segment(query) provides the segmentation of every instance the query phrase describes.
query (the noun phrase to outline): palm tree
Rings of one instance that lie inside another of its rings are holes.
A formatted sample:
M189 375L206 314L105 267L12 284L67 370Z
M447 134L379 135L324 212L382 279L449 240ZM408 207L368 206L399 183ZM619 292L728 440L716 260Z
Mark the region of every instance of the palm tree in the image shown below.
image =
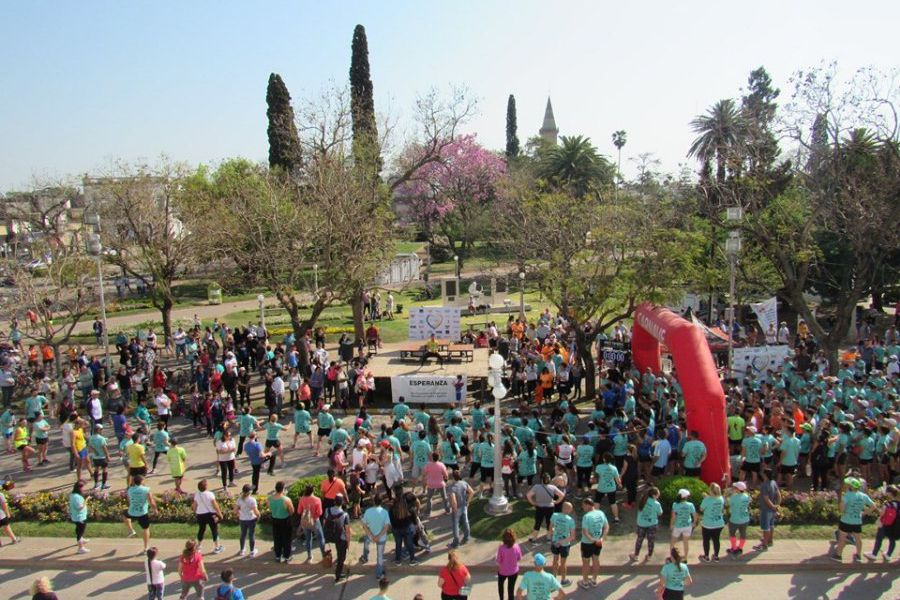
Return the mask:
M694 141L689 149L688 156L696 156L702 163L716 162L716 179L719 184L724 183L727 163L736 157L742 141L743 124L744 120L740 111L732 99L723 99L714 104L706 113L695 118L691 123L691 127L698 136Z
M577 196L581 196L600 185L611 183L613 178L612 167L608 161L598 153L597 149L593 146L589 138L582 136L562 136L560 145L549 150L542 161L539 170L541 176L559 187L569 187Z
M612 141L618 152L617 167L617 176L616 195L618 190L618 181L621 181L622 177L621 172L621 152L627 140L627 135L625 130L617 130L612 135Z

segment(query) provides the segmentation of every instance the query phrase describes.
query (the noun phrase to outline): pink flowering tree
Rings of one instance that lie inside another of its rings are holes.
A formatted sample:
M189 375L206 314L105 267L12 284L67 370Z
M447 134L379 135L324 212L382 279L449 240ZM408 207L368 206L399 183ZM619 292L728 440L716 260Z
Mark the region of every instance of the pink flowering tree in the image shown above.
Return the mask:
M403 183L398 191L411 199L411 216L434 247L444 247L452 254L459 256L461 265L476 240L483 239L489 224L489 212L496 193L496 185L506 171L506 161L499 155L486 149L477 143L475 135L464 135L443 146L438 158L418 168L407 181ZM414 146L407 149L407 155L414 155L420 150Z

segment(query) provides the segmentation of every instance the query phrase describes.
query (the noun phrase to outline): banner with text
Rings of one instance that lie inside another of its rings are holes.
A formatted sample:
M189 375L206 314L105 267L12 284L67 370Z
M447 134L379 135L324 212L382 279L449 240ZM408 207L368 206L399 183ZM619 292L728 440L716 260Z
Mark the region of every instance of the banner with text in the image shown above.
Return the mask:
M446 339L452 342L457 342L461 339L460 324L460 307L414 307L409 310L409 340L427 340L432 334L439 339Z
M758 303L751 303L750 305L757 317L762 333L765 334L768 330L770 323L774 326L776 332L778 328L777 307L777 298L773 297Z
M391 380L392 403L397 403L399 397L403 397L407 405L414 406L422 403L429 404L450 404L456 402L456 391L455 384L458 379L454 376L393 376ZM467 382L464 375L462 380L464 391Z
M736 377L740 378L750 369L753 375L763 373L768 369L775 370L783 364L785 358L791 355L791 348L786 345L767 345L736 348L733 349L733 355L732 368Z

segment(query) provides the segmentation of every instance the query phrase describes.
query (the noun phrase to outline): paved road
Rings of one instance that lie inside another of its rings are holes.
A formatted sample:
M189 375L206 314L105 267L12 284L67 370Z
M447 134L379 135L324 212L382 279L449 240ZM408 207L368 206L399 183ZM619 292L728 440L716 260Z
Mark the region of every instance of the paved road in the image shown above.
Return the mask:
M817 573L745 575L737 573L717 573L697 581L687 594L688 598L719 598L764 597L770 600L789 598L816 600L851 599L856 600L892 600L900 598L900 578L891 573L871 574L844 574L829 576ZM0 587L3 597L12 600L24 600L31 597L27 590L35 577L44 576L50 578L61 599L106 599L143 598L146 594L143 575L118 572L68 571L0 570ZM258 575L238 572L239 584L249 600L288 599L314 594L330 600L368 599L377 593L372 577L352 576L346 584L335 586L331 577L308 575ZM599 587L588 592L571 588L569 599L603 598L624 600L655 599L655 579L648 576L614 576L602 579ZM436 600L440 597L434 576L407 576L394 582L389 594L394 600L411 600L416 593L423 593L426 600ZM490 575L476 575L471 600L485 600L496 597L496 584ZM176 598L180 587L175 583L174 566L170 564L166 598ZM213 592L208 590L206 597L212 597Z

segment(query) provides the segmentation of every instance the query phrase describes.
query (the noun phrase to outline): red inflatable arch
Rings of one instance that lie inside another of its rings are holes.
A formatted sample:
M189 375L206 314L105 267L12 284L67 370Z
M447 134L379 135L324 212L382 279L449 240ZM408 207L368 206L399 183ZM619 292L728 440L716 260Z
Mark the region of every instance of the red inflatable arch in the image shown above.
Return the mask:
M730 467L726 425L725 397L712 356L703 332L693 324L667 309L644 302L636 309L632 340L632 354L635 365L643 372L648 368L658 375L661 371L660 344L664 343L671 353L684 397L687 428L698 432L700 439L706 446L708 455L702 466L701 477L707 483L730 483Z

